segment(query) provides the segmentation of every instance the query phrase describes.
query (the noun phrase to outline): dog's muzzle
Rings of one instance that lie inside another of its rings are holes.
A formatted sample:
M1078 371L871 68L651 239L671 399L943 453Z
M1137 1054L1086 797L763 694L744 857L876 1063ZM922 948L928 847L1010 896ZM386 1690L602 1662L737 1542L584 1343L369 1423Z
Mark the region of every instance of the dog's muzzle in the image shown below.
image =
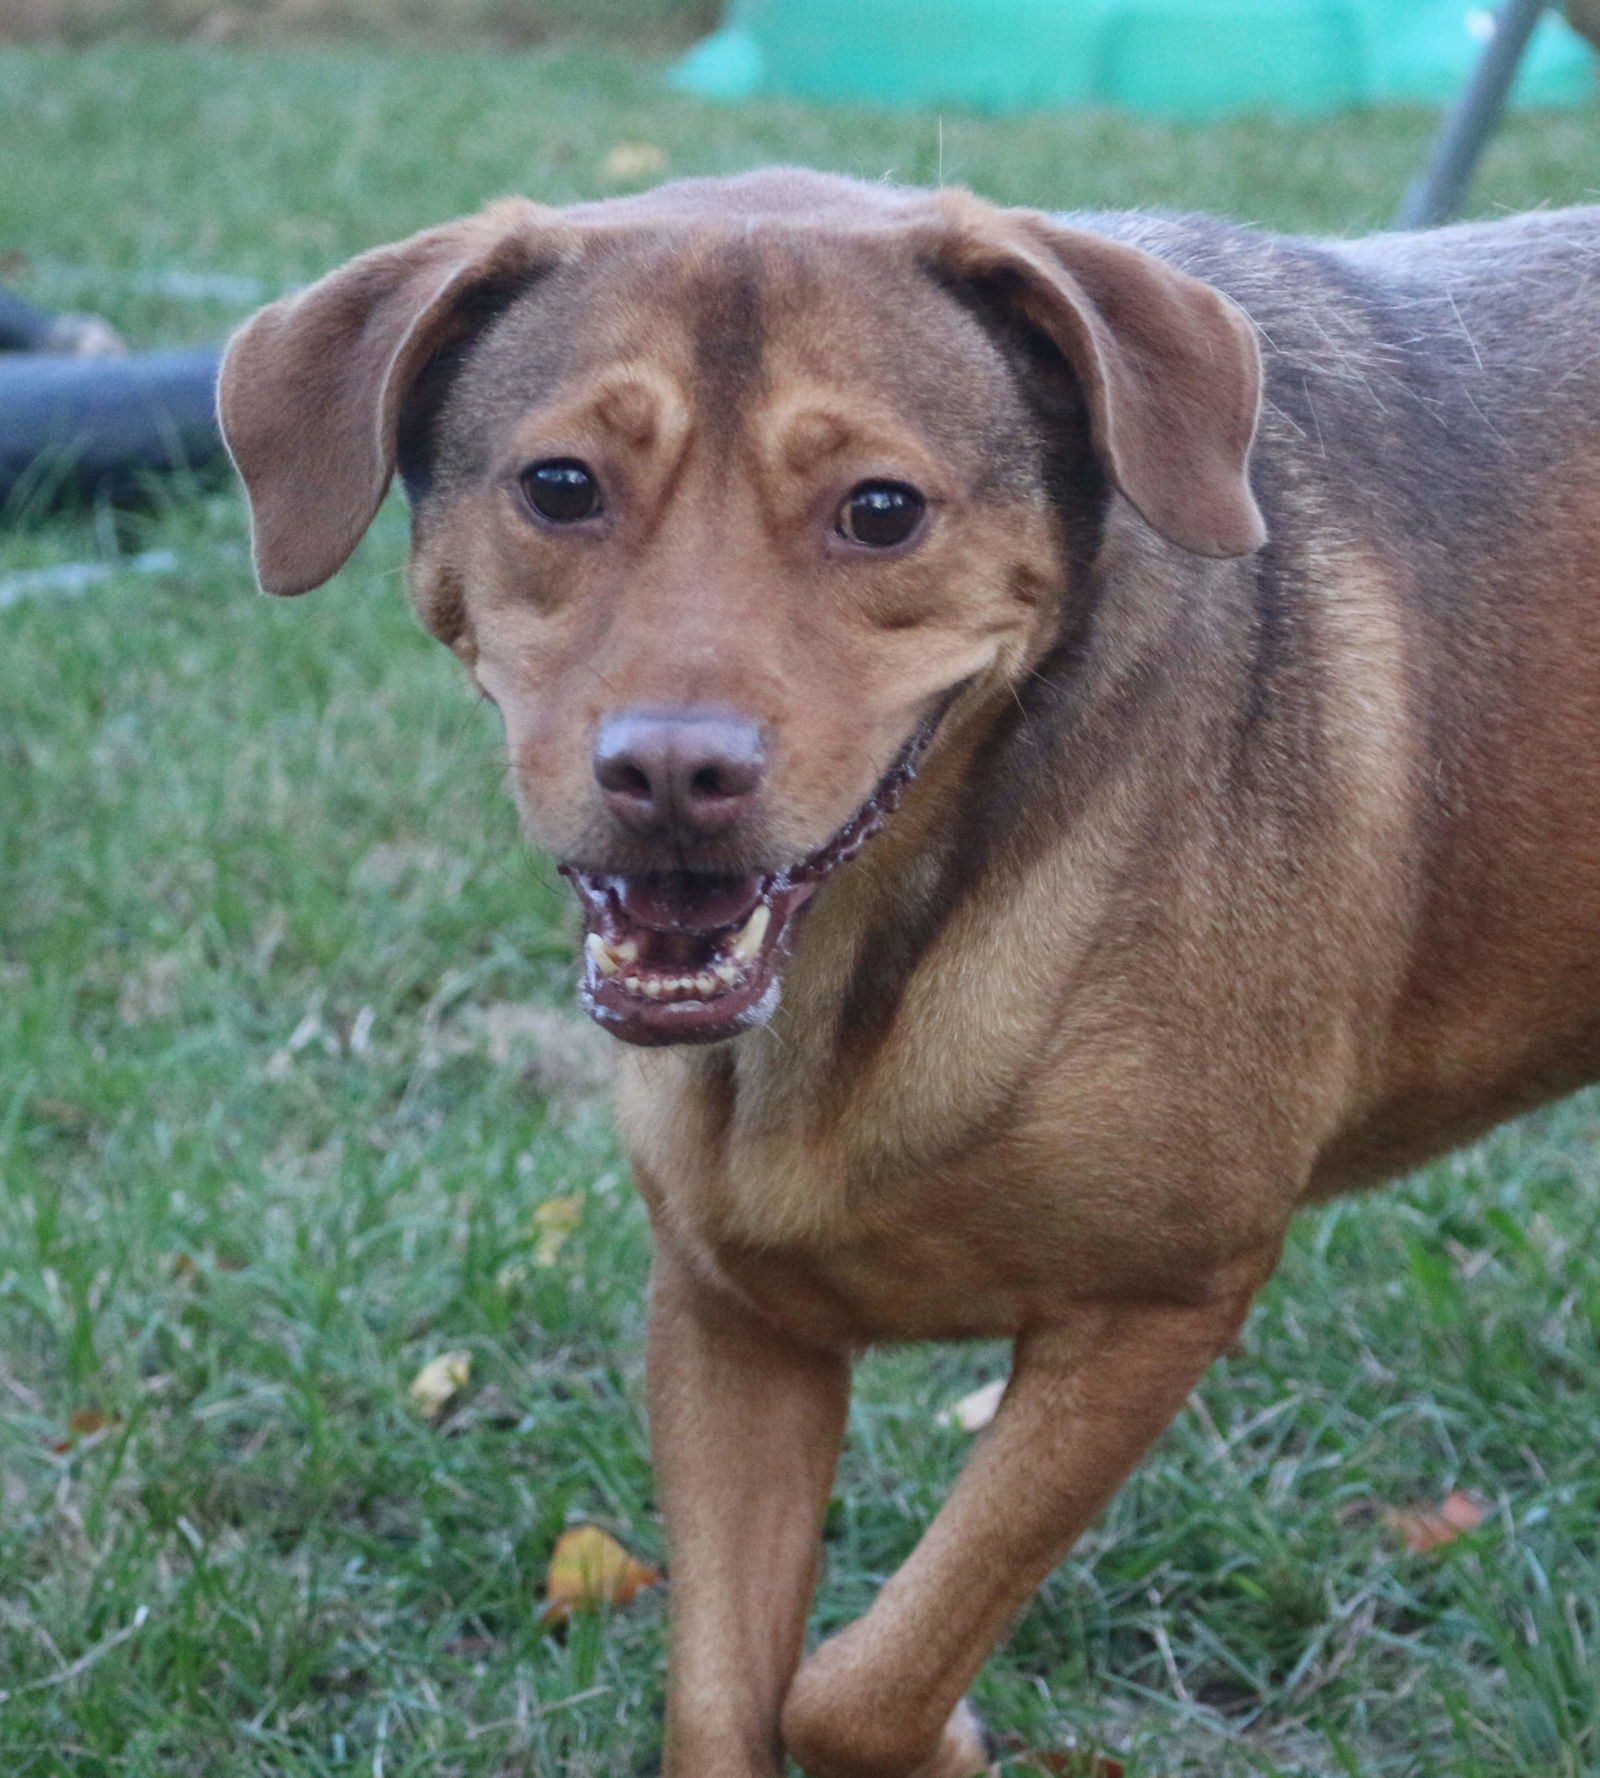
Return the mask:
M726 1040L769 1019L780 999L782 977L792 952L798 916L827 876L854 858L893 813L922 760L937 723L931 720L916 730L870 796L830 840L799 863L777 872L728 876L677 870L615 875L562 864L578 895L586 923L580 999L593 1018L621 1040L644 1046Z

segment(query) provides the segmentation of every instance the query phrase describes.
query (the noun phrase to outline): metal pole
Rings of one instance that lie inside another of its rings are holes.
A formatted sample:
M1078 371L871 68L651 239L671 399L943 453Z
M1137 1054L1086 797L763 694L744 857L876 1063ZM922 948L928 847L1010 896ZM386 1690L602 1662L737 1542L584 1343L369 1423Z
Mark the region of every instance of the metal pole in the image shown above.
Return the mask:
M1465 91L1439 138L1427 171L1409 187L1396 219L1400 228L1432 227L1452 220L1462 208L1479 156L1498 123L1531 35L1549 0L1508 0L1495 19L1494 31Z

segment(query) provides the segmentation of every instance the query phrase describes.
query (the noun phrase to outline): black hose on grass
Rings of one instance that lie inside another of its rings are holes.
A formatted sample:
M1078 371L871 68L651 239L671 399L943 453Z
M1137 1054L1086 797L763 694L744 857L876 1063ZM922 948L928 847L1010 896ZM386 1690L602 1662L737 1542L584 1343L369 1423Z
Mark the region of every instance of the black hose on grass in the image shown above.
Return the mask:
M36 352L51 349L55 341L55 318L23 300L4 288L0 288L0 352Z
M226 460L213 409L220 348L210 347L106 357L78 358L31 352L0 354L0 516L84 500L119 503L147 496L151 477L176 471L206 472Z

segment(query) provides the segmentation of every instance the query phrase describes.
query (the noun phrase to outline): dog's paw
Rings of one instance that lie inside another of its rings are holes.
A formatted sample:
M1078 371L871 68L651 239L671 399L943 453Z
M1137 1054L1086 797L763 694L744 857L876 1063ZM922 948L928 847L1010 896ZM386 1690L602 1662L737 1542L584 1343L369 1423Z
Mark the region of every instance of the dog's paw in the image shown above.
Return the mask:
M999 1773L998 1751L994 1740L968 1701L963 1699L947 1724L939 1749L931 1760L917 1767L909 1778L982 1778Z
M995 1746L973 1708L963 1699L938 1735L883 1700L852 1694L851 1674L835 1639L802 1667L784 1710L783 1735L787 1750L809 1778L982 1778L997 1771Z

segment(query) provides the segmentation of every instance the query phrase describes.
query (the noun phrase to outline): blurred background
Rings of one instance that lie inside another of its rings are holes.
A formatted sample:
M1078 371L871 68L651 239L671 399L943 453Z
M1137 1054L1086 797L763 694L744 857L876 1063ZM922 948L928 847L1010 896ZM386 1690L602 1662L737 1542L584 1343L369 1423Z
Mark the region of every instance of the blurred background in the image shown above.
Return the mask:
M719 0L585 0L583 5L562 4L562 0L245 0L244 4L219 7L197 0L7 0L0 23L9 38L82 44L120 33L258 41L349 39L393 43L398 35L432 42L523 48L578 38L645 49L685 46L720 22Z
M638 1394L646 1237L609 1129L604 1040L573 1011L573 921L559 882L515 833L493 725L405 605L405 511L393 501L338 581L303 602L254 595L244 510L205 442L209 364L232 324L354 253L516 190L555 204L782 160L915 183L962 182L1005 204L1203 209L1277 230L1363 232L1393 220L1495 36L1493 11L1426 0L903 1L501 0L0 0L0 279L15 326L0 371L0 969L0 1769L20 1777L649 1774L658 1745L663 1586L607 1611L548 1615L550 1558L564 1529L596 1525L647 1565L663 1561ZM1241 1344L1020 1624L978 1691L1014 1773L1586 1778L1600 1768L1600 1475L1593 1458L1600 1296L1595 1100L1579 1097L1377 1197L1308 1216ZM828 1530L819 1629L858 1612L934 1510L968 1445L955 1404L1005 1366L986 1348L883 1353L866 1362ZM1600 184L1600 114L1585 40L1538 8L1516 86L1464 200L1473 216L1590 201ZM37 461L3 457L75 376L77 433ZM113 470L79 473L103 436Z

